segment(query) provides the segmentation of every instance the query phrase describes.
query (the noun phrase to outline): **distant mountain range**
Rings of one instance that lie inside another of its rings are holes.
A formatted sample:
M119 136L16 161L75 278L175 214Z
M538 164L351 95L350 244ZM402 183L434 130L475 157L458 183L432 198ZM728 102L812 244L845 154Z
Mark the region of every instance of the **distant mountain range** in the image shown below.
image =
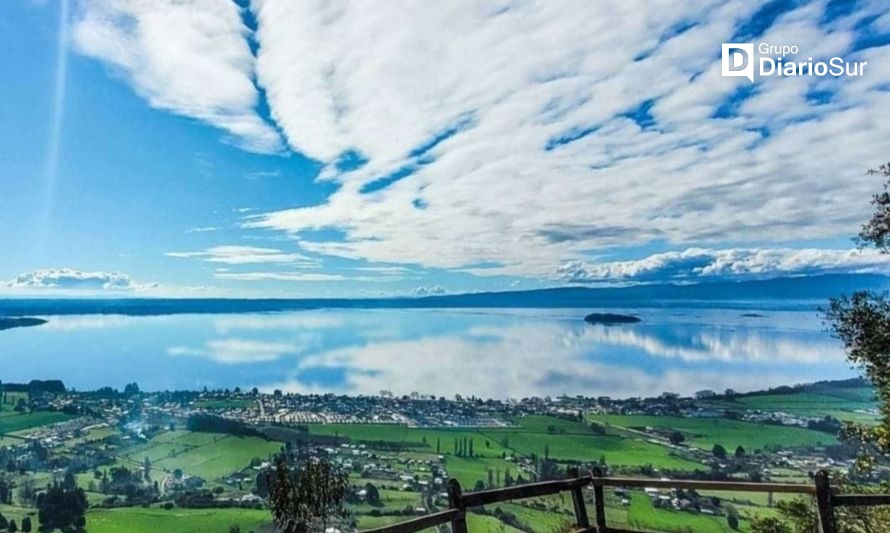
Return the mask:
M234 313L284 311L327 308L360 309L404 308L570 308L699 307L711 306L734 307L778 308L799 306L805 308L823 304L830 298L860 290L882 291L890 289L890 277L870 274L834 274L818 276L779 278L763 280L709 282L696 284L656 284L619 287L568 287L521 291L487 292L421 297L334 299L164 299L140 298L105 299L0 299L0 316L26 316L85 314L157 315L192 313Z

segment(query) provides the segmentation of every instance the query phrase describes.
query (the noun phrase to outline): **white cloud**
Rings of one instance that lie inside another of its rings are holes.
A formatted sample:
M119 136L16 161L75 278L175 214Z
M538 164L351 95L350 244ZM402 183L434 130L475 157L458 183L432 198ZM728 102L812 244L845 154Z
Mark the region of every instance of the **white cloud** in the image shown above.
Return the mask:
M207 341L202 348L192 348L184 346L174 346L167 349L168 356L188 356L205 358L221 364L235 364L265 362L275 361L285 355L297 353L301 348L294 343L261 341L246 339L232 338Z
M194 227L187 230L186 233L202 233L218 231L221 228L213 226L205 226L201 227Z
M284 281L307 282L323 282L356 281L367 282L388 280L384 278L371 277L367 276L347 276L339 274L319 273L295 272L218 272L213 274L215 278L224 280L247 281Z
M289 233L308 251L337 257L461 270L479 275L510 274L546 278L561 264L589 260L591 250L663 242L679 247L712 246L718 242L788 242L850 235L868 211L868 197L880 184L863 170L884 161L890 123L881 112L890 108L888 45L850 54L861 20L872 16L875 28L886 27L886 8L877 2L857 5L856 14L822 25L823 2L808 2L780 16L761 40L798 45L803 57L841 55L850 60L869 60L868 75L856 78L772 78L761 80L745 98L732 98L748 81L720 77L720 44L727 41L766 4L766 0L718 0L591 2L559 1L433 2L343 3L252 0L259 53L251 56L247 31L233 2L193 1L97 0L86 4L76 22L74 38L80 50L117 67L151 105L220 126L253 150L277 151L280 135L256 114L257 84L265 90L271 115L290 148L326 164L319 179L336 181L338 189L320 205L250 215L244 225ZM346 239L306 241L301 232L329 228L340 230ZM353 151L367 163L347 173L336 163ZM411 174L382 188L380 179L398 172ZM832 95L826 103L807 99L816 88Z
M741 333L734 327L704 331L681 346L677 337L661 338L638 328L610 328L592 326L570 329L561 324L527 324L522 326L474 328L465 335L440 336L435 335L409 340L388 340L306 355L299 360L297 371L278 383L264 384L263 390L279 389L297 392L332 390L352 394L375 394L384 388L404 395L414 391L450 397L455 393L497 398L567 394L608 395L616 397L652 396L668 390L689 395L702 388L752 390L798 382L801 378L801 363L830 364L843 359L841 346L812 337L801 340L785 333L774 338L749 332ZM653 365L649 368L625 365L601 356L612 351L627 353L622 347L638 348L651 357L683 360L684 364ZM321 387L301 379L301 373L321 369L343 370L347 381L336 385ZM718 362L739 367L715 371L713 365ZM748 368L753 360L759 364L755 370Z
M879 111L890 108L890 93L879 88L890 82L886 47L863 52L877 66L867 77L835 80L774 78L762 81L747 99L733 103L729 97L748 81L720 78L719 49L765 2L530 2L517 3L391 2L386 9L367 3L339 4L261 0L253 2L259 25L258 81L267 91L272 114L294 149L330 164L321 177L342 184L322 205L266 213L249 219L247 226L290 232L308 251L358 259L466 269L472 273L546 276L565 261L584 260L589 250L662 241L681 246L719 242L783 242L850 235L868 210L868 197L880 184L863 170L883 161L890 124ZM829 28L820 26L821 3L811 3L780 17L763 39L796 43L804 53L844 54L855 36L855 18L838 19ZM335 227L346 234L345 242L302 242L301 231ZM356 150L369 160L360 170L339 174L333 163L346 150ZM414 168L413 174L377 191L362 193L369 183L406 166ZM836 95L828 106L806 100L808 90L824 86ZM651 124L642 126L627 115L650 101ZM723 105L737 105L737 115L711 118ZM856 11L860 17L881 8L865 4ZM451 128L460 131L436 144L435 138ZM500 262L501 268L475 268L483 262ZM673 35L681 23L696 23L687 31ZM422 162L413 150L428 146Z
M706 277L719 278L766 277L846 272L869 272L890 273L890 257L872 250L788 249L727 249L719 250L696 248L690 248L683 251L669 252L651 255L642 259L599 263L574 261L566 263L557 269L557 278L576 283L616 281L691 280Z
M169 252L165 254L170 257L183 258L195 258L210 262L234 265L249 264L278 263L286 263L304 267L316 267L318 262L300 254L286 252L278 249L247 246L227 245L212 247L202 251L190 252Z
M439 295L443 295L447 293L444 288L438 285L432 286L419 286L414 288L411 292L411 296L421 297Z
M57 269L41 269L21 274L10 280L0 283L0 288L22 291L39 290L80 291L100 291L123 292L144 290L156 288L157 284L137 284L127 275L119 272L83 271L67 268L59 268Z
M236 144L252 151L269 153L281 150L280 135L257 114L258 92L253 83L254 61L247 40L249 31L243 23L239 9L234 2L213 0L90 0L83 3L74 25L73 41L80 52L101 60L118 71L151 106L205 122L224 130Z

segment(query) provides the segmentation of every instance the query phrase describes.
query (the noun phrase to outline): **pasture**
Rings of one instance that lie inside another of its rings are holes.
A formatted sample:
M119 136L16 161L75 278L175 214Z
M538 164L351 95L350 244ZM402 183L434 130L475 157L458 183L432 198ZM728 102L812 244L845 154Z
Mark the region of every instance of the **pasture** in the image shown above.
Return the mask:
M280 450L281 444L256 437L241 437L211 433L195 433L184 431L173 431L160 434L147 443L125 450L121 455L122 462L131 468L141 465L147 456L154 471L172 472L176 469L180 469L187 474L201 477L209 481L221 478L231 473L245 469L254 457L264 461L272 454Z
M474 457L464 459L484 465L475 469L449 456L449 473L458 478L463 484L467 476L472 477L479 473L466 473L471 470L484 473L489 465L483 460L505 456L535 454L541 457L547 455L554 460L594 462L604 457L609 465L638 466L650 464L657 468L692 470L703 467L698 463L676 456L666 447L649 443L642 440L613 435L599 435L586 424L548 416L531 416L514 420L516 427L494 428L429 429L401 426L358 424L314 424L308 426L310 435L319 435L344 437L355 443L390 443L398 445L409 451L432 453L454 456L455 441L472 440Z
M235 524L242 532L257 531L271 523L271 516L268 510L240 509L182 509L140 508L93 509L87 512L87 530L91 533L153 533L161 531L168 533L200 533L208 531L226 532Z
M710 451L715 444L720 444L731 452L740 445L750 452L760 449L774 449L833 444L838 441L834 435L796 427L772 425L718 418L705 418L637 415L594 415L591 419L603 423L619 427L643 430L648 427L665 431L680 431L686 437L686 444Z

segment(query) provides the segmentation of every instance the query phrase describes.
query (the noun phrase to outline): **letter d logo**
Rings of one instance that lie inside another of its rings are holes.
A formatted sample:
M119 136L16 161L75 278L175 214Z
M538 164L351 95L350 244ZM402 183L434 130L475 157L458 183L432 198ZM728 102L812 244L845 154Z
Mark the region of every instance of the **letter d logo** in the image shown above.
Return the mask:
M747 77L753 84L754 80L754 64L753 57L754 47L753 43L722 43L722 76L727 77Z

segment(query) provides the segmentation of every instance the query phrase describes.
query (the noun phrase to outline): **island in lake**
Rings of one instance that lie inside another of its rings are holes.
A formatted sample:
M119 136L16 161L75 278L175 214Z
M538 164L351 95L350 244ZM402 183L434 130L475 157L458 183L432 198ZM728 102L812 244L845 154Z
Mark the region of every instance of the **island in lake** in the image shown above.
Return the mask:
M46 323L47 321L43 319L30 317L0 317L0 330L5 330L20 327L27 327L38 326Z
M585 317L585 321L591 324L611 325L637 323L641 322L640 318L636 316L611 313L591 313Z

